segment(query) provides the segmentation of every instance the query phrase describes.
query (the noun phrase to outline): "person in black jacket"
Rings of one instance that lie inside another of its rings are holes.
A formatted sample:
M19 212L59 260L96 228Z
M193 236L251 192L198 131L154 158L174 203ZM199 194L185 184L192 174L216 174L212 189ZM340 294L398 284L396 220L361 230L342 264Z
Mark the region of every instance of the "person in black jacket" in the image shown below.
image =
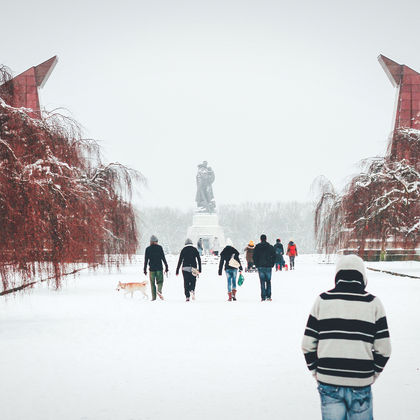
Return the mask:
M168 265L164 253L163 249L158 243L158 238L153 234L150 239L150 246L146 248L145 252L144 267L144 274L147 275L147 266L149 262L149 274L151 287L152 297L152 301L156 301L156 294L163 300L162 290L163 284L163 269L162 260L165 265L165 273L169 272L168 271ZM155 289L157 284L157 290Z
M238 269L239 267L239 271L242 272L242 266L239 257L239 253L232 245L230 241L228 241L228 245L223 249L220 255L220 260L218 273L220 276L222 275L223 265L225 270L227 278L228 297L228 301L236 301L236 280ZM229 265L232 257L236 261L233 266Z
M181 251L178 262L176 270L176 275L179 276L179 270L182 263L182 272L184 279L184 289L187 303L189 301L191 296L192 300L195 300L195 295L196 277L193 273L193 268L196 269L198 265L198 272L201 273L202 268L200 255L197 249L193 245L192 240L188 238L185 242L185 247Z
M274 247L267 242L267 238L265 234L262 234L260 238L261 242L256 245L253 256L255 266L257 267L259 275L261 288L261 301L271 301L271 282L272 268L275 262L275 252Z
M280 239L276 239L276 244L274 245L275 255L275 265L276 271L280 270L281 271L285 264L284 258L283 257L284 253L284 249L283 244L282 244Z

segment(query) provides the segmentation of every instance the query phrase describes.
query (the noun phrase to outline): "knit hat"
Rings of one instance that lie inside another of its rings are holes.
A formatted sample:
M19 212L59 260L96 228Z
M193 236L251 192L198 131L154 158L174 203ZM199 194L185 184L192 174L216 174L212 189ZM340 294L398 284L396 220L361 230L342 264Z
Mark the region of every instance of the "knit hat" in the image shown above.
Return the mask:
M189 238L188 237L185 241L185 245L192 245L193 243L193 241Z
M254 246L254 242L251 240L250 240L248 245L250 246Z
M157 236L153 235L150 237L150 242L158 242L158 240Z
M363 279L364 286L368 285L367 284L367 277L365 264L362 258L354 254L339 256L336 265L336 278L337 280L337 275L340 271L344 271L353 270L358 272L362 275Z

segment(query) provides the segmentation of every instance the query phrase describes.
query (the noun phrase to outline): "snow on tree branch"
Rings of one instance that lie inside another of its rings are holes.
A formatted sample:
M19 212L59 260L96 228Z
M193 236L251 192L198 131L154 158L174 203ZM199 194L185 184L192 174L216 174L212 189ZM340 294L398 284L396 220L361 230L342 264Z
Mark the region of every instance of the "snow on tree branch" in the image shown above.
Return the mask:
M25 108L12 108L0 97L0 272L3 290L16 286L16 282L31 282L38 266L54 275L58 288L65 265L79 263L105 263L108 255L118 256L122 260L136 252L138 241L134 210L130 202L134 182L145 182L141 174L118 163L104 164L101 160L99 148L96 142L82 138L80 127L71 119L57 113L44 113L44 119L32 119ZM0 66L0 83L7 79L7 74ZM5 91L0 87L0 95L8 95Z
M329 181L321 178L321 182L318 181L318 201L315 214L315 232L318 244L318 248L324 252L348 247L350 240L357 243L359 251L363 251L367 238L381 240L383 249L388 238L398 236L403 241L409 242L415 248L419 242L420 194L420 131L411 129L405 129L395 132L387 156L383 158L376 158L363 163L364 168L363 172L353 178L341 194L337 194Z

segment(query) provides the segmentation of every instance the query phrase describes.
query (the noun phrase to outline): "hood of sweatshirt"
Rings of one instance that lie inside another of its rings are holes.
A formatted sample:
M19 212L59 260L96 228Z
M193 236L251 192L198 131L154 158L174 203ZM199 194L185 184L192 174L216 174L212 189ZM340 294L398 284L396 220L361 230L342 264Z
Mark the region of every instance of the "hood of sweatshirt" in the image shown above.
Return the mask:
M357 282L361 284L364 288L367 284L367 280L366 269L364 261L357 255L352 254L350 255L339 256L336 265L336 271L335 282L337 285L341 279L344 282Z

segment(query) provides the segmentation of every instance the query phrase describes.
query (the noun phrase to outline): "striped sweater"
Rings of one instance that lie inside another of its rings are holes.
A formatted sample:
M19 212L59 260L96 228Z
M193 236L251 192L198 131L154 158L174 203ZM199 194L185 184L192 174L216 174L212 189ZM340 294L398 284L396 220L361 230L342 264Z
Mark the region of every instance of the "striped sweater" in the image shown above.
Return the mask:
M302 347L309 370L313 371L318 381L324 383L338 386L361 387L372 384L377 375L383 370L390 356L391 348L388 328L384 308L379 299L365 291L364 281L357 271L349 270L338 272L336 278L336 288L321 294L316 300L308 319L302 343Z

